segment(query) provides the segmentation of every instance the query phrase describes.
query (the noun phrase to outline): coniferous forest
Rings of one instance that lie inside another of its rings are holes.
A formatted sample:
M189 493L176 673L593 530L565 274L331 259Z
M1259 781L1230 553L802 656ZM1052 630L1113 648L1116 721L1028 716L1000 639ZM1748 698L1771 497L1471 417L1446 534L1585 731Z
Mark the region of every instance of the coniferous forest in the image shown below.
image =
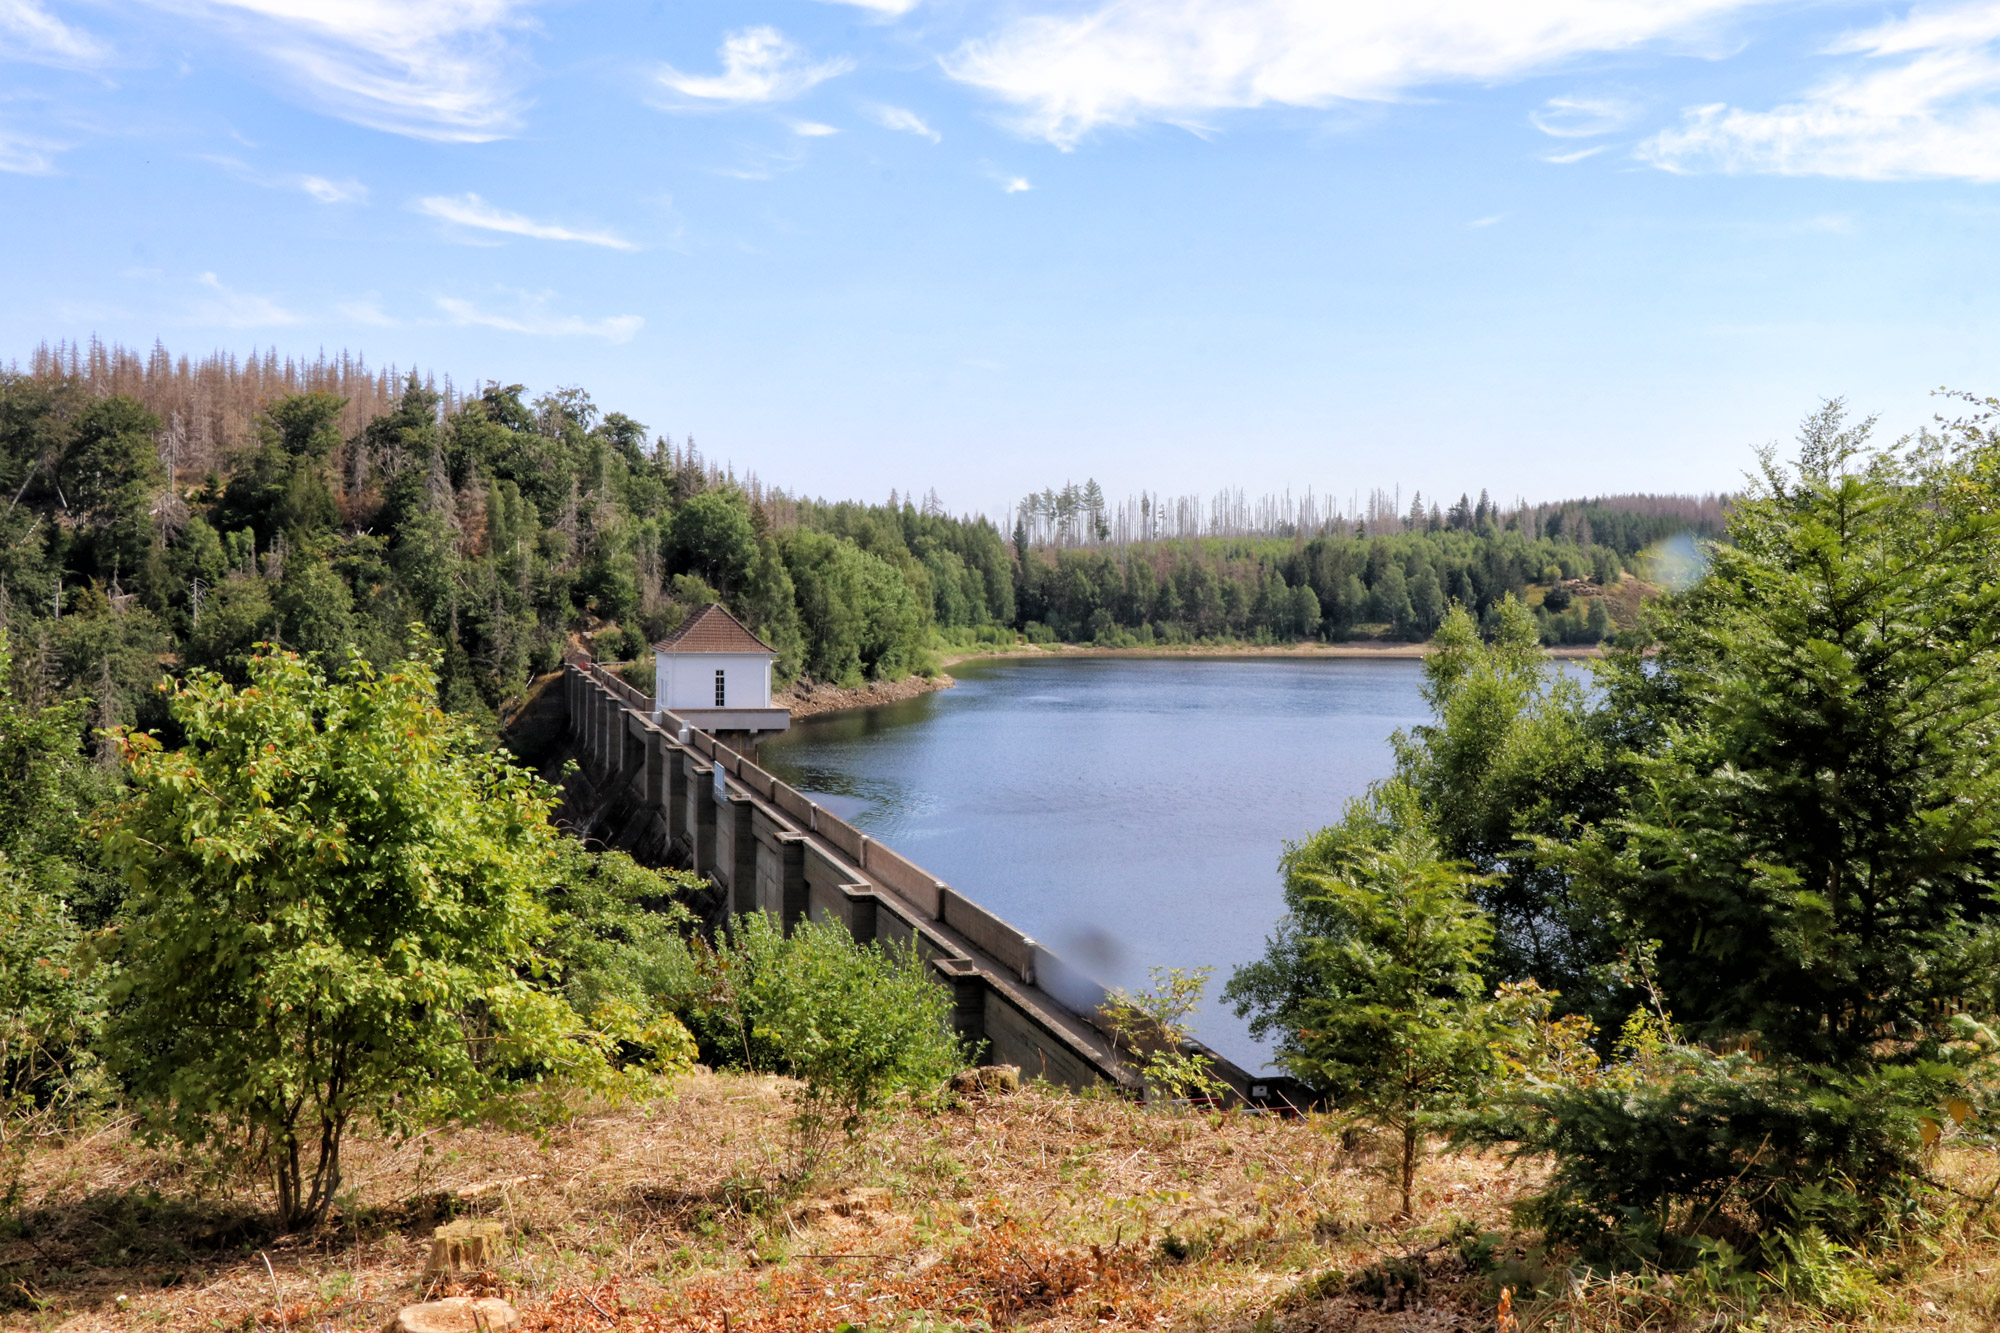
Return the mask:
M935 498L872 504L805 499L705 461L692 440L674 442L573 387L540 393L491 382L470 393L415 374L368 370L359 360L147 356L94 344L39 352L26 371L0 376L0 610L32 690L93 700L92 726L162 722L156 683L164 669L213 668L235 678L253 643L270 640L332 665L351 645L378 664L397 658L417 625L442 649L441 696L453 711L490 712L573 647L629 659L707 600L721 600L780 650L778 676L847 684L929 670L936 647L1063 640L1112 646L1431 636L1455 602L1488 623L1507 595L1530 602L1546 643L1602 641L1633 602L1613 596L1650 546L1676 533L1717 531L1718 502L1633 500L1503 509L1486 498L1366 516L1166 525L1167 504L1142 497L1145 523L1111 522L1096 481L1029 498L1005 535L989 518L949 516Z

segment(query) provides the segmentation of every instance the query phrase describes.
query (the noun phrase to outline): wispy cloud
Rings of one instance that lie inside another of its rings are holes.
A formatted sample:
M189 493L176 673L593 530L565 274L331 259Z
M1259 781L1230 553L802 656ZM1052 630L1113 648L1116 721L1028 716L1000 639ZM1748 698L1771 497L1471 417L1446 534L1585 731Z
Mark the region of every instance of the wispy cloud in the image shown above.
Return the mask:
M338 181L315 175L308 174L295 177L295 186L323 204L334 204L352 202L365 202L369 193L367 187L351 178Z
M562 337L583 336L600 338L615 344L627 342L643 328L644 318L633 314L593 320L578 316L558 314L545 309L550 293L521 293L513 313L502 313L484 309L467 300L451 297L437 297L436 305L454 325L476 326L529 335Z
M1033 187L1031 183L1025 176L996 174L994 178L1005 194L1014 194L1031 191Z
M658 76L660 83L675 94L702 104L735 105L777 102L797 97L822 82L852 70L853 62L843 57L813 64L803 49L786 39L775 27L761 25L728 34L719 52L724 72L717 75L692 75L664 65Z
M459 226L528 238L579 243L621 250L635 250L635 244L610 232L579 230L555 224L538 222L523 215L498 208L474 193L456 196L433 196L419 199L413 206L417 212Z
M1015 105L1017 129L1069 149L1097 127L1196 122L1215 112L1264 106L1325 107L1341 101L1390 101L1419 86L1458 81L1489 82L1521 77L1583 54L1622 50L1681 33L1756 0L1436 0L1424 5L1356 4L1309 0L1100 0L1082 13L1032 14L1012 21L989 37L965 43L944 62L947 74Z
M2000 182L2000 0L1951 7L1914 6L1904 17L1846 37L1826 48L1827 56L1860 56L1856 66L1833 75L1798 99L1764 112L1718 104L1688 109L1679 126L1660 132L1641 146L1639 157L1669 171L1813 175L1872 180L1931 178Z
M211 0L149 0L153 4L223 29L278 70L284 86L327 112L365 126L424 139L467 142L488 141L509 134L519 121L518 56L508 37L529 25L520 0Z
M1499 223L1505 219L1505 214L1485 216L1471 221L1466 224L1469 228L1477 229L1490 227Z
M55 156L64 146L30 135L18 133L0 125L0 171L17 174L32 175L49 174L54 168Z
M793 132L802 137L826 137L841 133L837 127L810 121L798 121L791 124Z
M1637 111L1633 104L1621 98L1570 95L1551 98L1530 115L1531 122L1545 134L1560 138L1578 138L1593 137L1613 132L1628 123Z
M369 192L365 185L351 178L336 181L319 175L302 173L278 174L267 173L234 156L215 154L196 154L195 159L218 167L240 180L265 188L299 190L325 204L365 202Z
M95 63L108 56L108 50L97 38L67 24L52 14L37 0L0 0L0 58L70 66Z
M197 324L230 328L276 327L297 324L301 319L268 296L235 291L223 284L215 272L199 274L197 282L211 294L199 300L191 310L191 319Z
M870 118L883 127L929 139L933 143L941 142L941 134L935 130L915 112L904 108L877 104L866 109Z
M1608 145L1599 145L1568 152L1544 155L1541 160L1546 163L1558 165L1574 164L1605 151Z

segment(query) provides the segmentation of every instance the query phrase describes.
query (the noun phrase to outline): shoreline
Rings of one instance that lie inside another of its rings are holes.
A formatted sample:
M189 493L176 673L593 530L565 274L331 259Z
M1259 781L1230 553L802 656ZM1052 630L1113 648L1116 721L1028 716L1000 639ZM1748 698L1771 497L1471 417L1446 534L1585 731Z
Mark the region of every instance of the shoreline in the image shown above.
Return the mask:
M1048 646L1024 644L1002 649L945 651L938 656L939 674L933 677L914 675L892 682L873 682L853 689L824 684L806 687L802 694L796 682L780 696L793 721L902 702L956 686L957 681L945 669L958 665L992 659L1091 657L1117 659L1177 658L1232 659L1420 660L1431 651L1428 643L1391 642L1327 643L1304 641L1288 645L1161 645L1125 648L1061 644ZM1543 650L1551 659L1582 660L1603 657L1603 649L1595 646L1556 646Z
M1430 644L1407 642L1363 642L1329 643L1304 641L1286 645L1165 645L1122 647L1059 644L1047 646L1028 644L993 650L953 650L939 655L941 668L990 658L1063 657L1149 658L1286 659L1420 659L1430 654ZM1603 648L1591 644L1546 647L1543 652L1552 659L1578 660L1603 657Z
M774 693L773 704L781 702L787 708L793 721L835 713L907 701L925 694L950 688L957 683L953 677L941 671L936 677L913 675L897 681L879 681L852 688L823 684L808 686L803 691L796 681L780 695Z

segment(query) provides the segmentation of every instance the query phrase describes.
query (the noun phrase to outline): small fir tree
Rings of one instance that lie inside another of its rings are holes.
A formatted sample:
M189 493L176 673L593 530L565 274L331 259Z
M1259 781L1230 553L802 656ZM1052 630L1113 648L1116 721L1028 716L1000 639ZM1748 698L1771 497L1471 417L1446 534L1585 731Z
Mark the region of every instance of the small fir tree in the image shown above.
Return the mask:
M1264 959L1237 971L1224 993L1258 1038L1277 1035L1277 1063L1356 1117L1393 1133L1399 1141L1398 1178L1403 1215L1412 1214L1415 1176L1425 1135L1484 1086L1491 1070L1492 1009L1478 965L1490 946L1493 927L1469 896L1482 882L1461 864L1444 860L1409 787L1393 781L1349 806L1342 822L1287 850L1284 862L1288 911Z

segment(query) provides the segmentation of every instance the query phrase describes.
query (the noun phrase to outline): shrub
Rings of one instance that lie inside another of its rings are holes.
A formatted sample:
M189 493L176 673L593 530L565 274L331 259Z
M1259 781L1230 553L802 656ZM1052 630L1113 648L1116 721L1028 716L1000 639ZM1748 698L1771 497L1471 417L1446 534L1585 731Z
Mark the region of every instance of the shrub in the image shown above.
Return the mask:
M809 1168L823 1151L827 1131L837 1126L851 1136L896 1092L932 1089L964 1064L964 1053L950 1023L951 1001L947 991L930 978L928 964L910 948L857 943L841 926L801 921L789 937L762 912L735 918L728 937L701 961L710 983L698 1003L709 1048L726 1049L733 1039L748 1066L774 1068L801 1080L795 1120L802 1164Z
M251 658L243 690L203 671L171 689L170 711L188 746L168 752L150 735L120 736L132 797L103 818L103 847L130 883L130 898L105 941L112 1012L104 1049L152 1131L193 1142L232 1137L272 1176L282 1224L297 1228L321 1218L340 1188L342 1138L357 1118L400 1131L476 1108L512 1078L607 1073L602 1043L533 978L544 969L534 947L550 926L541 896L557 835L548 821L552 789L492 751L468 726L437 709L437 653L378 675L358 654L333 682L296 654L267 652Z

